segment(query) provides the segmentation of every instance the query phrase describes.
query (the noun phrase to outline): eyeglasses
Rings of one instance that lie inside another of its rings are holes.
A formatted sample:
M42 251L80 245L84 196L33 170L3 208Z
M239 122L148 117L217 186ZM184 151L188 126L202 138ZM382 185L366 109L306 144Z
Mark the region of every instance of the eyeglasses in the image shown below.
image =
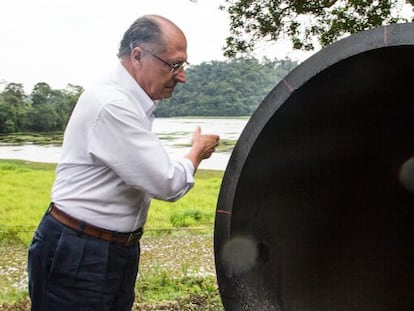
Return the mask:
M143 49L145 52L162 62L170 67L170 73L176 74L177 73L182 69L185 69L186 66L190 64L186 61L180 61L176 63L172 64L168 62L156 55L144 49Z

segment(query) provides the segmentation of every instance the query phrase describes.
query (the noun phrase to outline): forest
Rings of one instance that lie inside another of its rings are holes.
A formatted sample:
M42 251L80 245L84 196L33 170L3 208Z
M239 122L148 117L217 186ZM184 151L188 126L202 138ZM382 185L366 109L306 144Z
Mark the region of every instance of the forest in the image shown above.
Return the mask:
M177 85L173 97L162 101L155 112L157 117L197 116L203 117L208 116L250 116L272 88L292 70L298 63L287 58L271 60L265 59L260 61L254 58L244 57L223 61L204 62L198 65L194 65L186 69L187 77L187 83ZM77 100L84 89L82 86L69 84L65 89L53 89L47 82L37 82L29 94L25 93L24 84L12 82L6 84L0 94L0 133L31 132L44 132L63 131Z

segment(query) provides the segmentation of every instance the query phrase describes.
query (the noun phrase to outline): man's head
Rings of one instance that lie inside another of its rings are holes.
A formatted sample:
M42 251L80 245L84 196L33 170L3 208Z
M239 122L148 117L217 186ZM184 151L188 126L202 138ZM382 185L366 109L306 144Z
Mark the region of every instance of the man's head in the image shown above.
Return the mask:
M184 33L171 21L163 17L156 15L147 15L137 19L129 28L125 33L121 41L118 55L123 65L136 81L153 100L171 97L174 89L177 83L184 83L186 80L184 65L187 64L187 42Z

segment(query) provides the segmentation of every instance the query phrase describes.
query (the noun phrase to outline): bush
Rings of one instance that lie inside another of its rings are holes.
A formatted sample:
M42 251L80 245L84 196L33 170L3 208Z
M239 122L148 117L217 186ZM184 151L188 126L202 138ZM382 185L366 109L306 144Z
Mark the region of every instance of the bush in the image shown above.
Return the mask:
M173 211L170 217L170 221L173 226L181 228L186 227L201 225L208 224L213 222L214 215L212 213L204 212L199 209L186 209L184 210L177 210Z

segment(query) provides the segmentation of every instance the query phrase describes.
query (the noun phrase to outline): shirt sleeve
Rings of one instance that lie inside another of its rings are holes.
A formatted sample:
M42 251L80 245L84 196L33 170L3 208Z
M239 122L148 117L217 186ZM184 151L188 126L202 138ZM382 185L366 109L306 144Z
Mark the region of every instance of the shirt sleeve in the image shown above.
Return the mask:
M190 160L183 158L175 160L170 157L159 139L151 130L150 122L146 115L138 110L131 109L124 101L104 105L101 110L88 134L88 152L95 160L103 163L117 174L123 182L130 186L146 192L154 198L169 201L174 201L180 198L194 186L194 167Z

